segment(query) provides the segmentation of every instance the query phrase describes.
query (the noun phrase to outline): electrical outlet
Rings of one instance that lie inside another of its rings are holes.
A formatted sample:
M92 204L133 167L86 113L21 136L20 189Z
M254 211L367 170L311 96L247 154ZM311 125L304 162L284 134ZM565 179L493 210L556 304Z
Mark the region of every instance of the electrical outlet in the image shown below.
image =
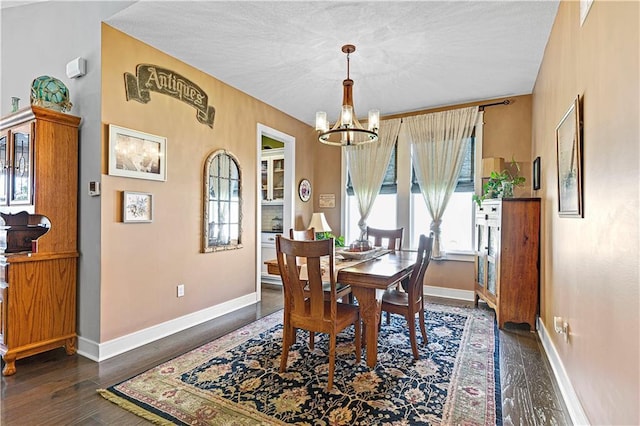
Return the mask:
M185 293L185 288L184 284L179 284L177 287L177 297L183 297Z
M569 326L568 322L564 321L563 320L562 329L562 333L564 336L565 343L568 343L569 341Z
M563 321L562 317L556 316L554 316L554 331L559 334L563 333L563 329L562 325Z
M569 326L568 322L561 317L555 316L554 317L554 330L556 333L564 335L564 339L567 344L569 341Z

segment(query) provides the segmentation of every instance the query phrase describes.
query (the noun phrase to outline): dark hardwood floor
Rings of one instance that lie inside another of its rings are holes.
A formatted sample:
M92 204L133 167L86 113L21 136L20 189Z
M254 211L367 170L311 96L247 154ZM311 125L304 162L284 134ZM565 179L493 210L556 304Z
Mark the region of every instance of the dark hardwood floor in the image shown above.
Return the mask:
M147 421L122 409L98 395L95 389L104 388L124 380L282 308L281 290L272 286L263 286L262 302L189 329L102 362L98 364L81 356L67 356L62 348L17 361L17 374L0 378L0 426L61 425L148 425ZM538 338L534 333L513 327L500 332L501 381L503 404L504 425L571 425L570 420ZM443 298L436 301L447 303Z

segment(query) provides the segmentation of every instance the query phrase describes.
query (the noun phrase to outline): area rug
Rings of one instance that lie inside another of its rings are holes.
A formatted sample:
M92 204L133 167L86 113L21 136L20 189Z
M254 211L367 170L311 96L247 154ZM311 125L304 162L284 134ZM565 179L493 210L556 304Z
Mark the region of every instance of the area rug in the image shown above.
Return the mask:
M405 319L392 314L390 326L383 320L378 342L378 364L370 370L364 360L356 366L353 345L353 326L339 335L333 391L326 392L328 372L328 337L316 334L315 350L308 350L308 333L299 330L296 344L290 349L287 372L279 373L282 338L282 310L125 381L98 392L107 399L132 412L157 424L200 425L274 425L282 424L327 425L502 425L501 410L498 333L493 311L428 304L427 321L428 345L419 345L420 360L413 360Z

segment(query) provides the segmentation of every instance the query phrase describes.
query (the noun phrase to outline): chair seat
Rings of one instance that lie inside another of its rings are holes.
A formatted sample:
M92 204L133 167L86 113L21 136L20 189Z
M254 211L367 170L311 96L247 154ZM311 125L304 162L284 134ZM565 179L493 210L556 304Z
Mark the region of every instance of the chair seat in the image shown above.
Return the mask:
M357 306L345 303L336 303L336 326L340 329L353 322L359 319L359 307ZM311 323L308 319L311 303L308 299L305 303L305 315L298 318L298 315L292 313L291 320L293 326L302 326L309 331L320 332L329 332L328 326L329 322L321 323L319 321ZM329 301L325 301L324 306L324 318L328 321L330 321L331 315L331 304Z
M384 292L382 299L382 303L391 305L400 306L408 306L409 302L408 293L395 289L391 289Z
M351 293L351 289L350 285L340 283L336 283L336 299L339 299ZM323 287L322 285L323 290L326 294L324 295L326 296L330 294L331 286L330 282L323 282ZM305 287L305 295L308 295L307 287Z

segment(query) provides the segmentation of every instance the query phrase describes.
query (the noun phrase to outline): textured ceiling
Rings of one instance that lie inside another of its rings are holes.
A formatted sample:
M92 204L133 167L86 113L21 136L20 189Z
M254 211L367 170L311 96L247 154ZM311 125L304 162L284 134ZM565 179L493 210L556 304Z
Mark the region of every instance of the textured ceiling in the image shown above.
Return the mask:
M346 56L341 51L341 46L348 43L356 45L357 51L351 55L351 77L354 81L354 106L359 117L364 117L369 109L377 108L385 115L439 106L531 93L558 6L558 1L489 1L344 2L314 1L289 2L203 1L197 2L139 1L105 21L110 25L195 67L248 94L267 103L304 122L313 124L316 110L325 110L332 123L337 117L342 99L342 81L346 76Z

